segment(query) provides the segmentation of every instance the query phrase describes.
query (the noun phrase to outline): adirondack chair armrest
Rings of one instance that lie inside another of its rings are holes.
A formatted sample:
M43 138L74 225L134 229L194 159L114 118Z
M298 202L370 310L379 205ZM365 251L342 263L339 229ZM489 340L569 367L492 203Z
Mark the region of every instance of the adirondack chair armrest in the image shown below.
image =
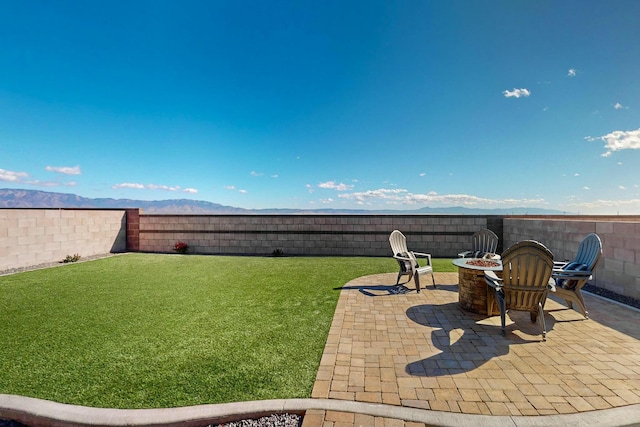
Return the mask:
M427 259L427 263L430 267L432 265L431 258L431 254L425 253L416 252L412 251L412 254L417 258L425 258Z
M586 264L570 263L565 266L565 269L559 270L553 270L552 273L550 282L553 281L555 285L561 288L571 290L580 284L580 288L585 283L592 278L592 272Z
M554 271L552 274L552 279L564 281L571 280L590 280L592 277L592 272L590 271L561 270L559 271Z
M561 270L571 261L554 261L553 271L554 270Z
M415 260L410 258L407 254L407 256L403 256L402 254L396 254L392 257L397 261L398 261L398 264L403 271L408 271L412 269L414 264L415 264Z
M572 278L579 279L592 276L592 271L588 265L574 262L570 262L572 263L565 264L562 269L558 269L554 268L552 272L552 277L557 278L568 279Z
M417 266L415 258L412 258L409 254L403 253L398 253L392 256L398 263L400 270L401 274L406 274L410 273L413 274Z
M431 254L426 253L422 253L413 251L411 252L417 257L431 257Z
M476 251L466 251L458 253L458 256L462 258L482 258L496 260L500 259L501 257L500 255L492 252Z
M400 261L411 261L411 259L412 258L399 255L393 255L393 258Z
M502 286L503 286L502 279L498 277L494 271L484 271L484 276L486 284L498 291L501 290Z

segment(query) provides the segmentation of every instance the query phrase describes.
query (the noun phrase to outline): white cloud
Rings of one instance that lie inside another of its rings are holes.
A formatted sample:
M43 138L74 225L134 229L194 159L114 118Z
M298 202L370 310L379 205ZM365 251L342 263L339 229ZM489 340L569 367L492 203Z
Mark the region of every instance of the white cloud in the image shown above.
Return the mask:
M378 189L376 190L369 190L362 192L351 193L345 194L340 194L339 197L356 201L363 202L374 199L383 200L400 201L409 194L407 190L401 189Z
M619 110L619 109L623 109L625 108L621 103L617 102L618 103L614 104L614 109Z
M181 187L177 186L169 186L163 185L149 184L145 186L145 188L153 190L173 191L179 191Z
M508 98L511 97L519 98L522 97L526 97L530 96L531 92L527 89L525 88L517 89L515 88L511 91L507 90L503 91L504 96Z
M574 176L577 177L581 175L579 173L575 173Z
M275 175L270 175L272 176L270 177L275 179L279 177L279 175L277 174L273 174Z
M423 172L418 175L421 177L427 176L426 175L426 173Z
M626 187L621 185L619 185L618 188L622 190L626 190Z
M243 194L246 194L248 191L244 189L239 189L234 185L230 185L223 187L227 190L232 191L236 191Z
M45 170L52 172L54 172L67 175L79 175L81 174L81 170L79 166L69 167L61 167L47 166L46 165Z
M26 178L30 175L25 172L17 172L0 169L0 181L17 182L22 182L24 177L25 178Z
M253 171L252 172L251 170L250 175L256 177L263 176L264 174L259 172Z
M571 77L575 77L577 74L577 70L572 68L568 70L568 76Z
M440 195L435 192L430 192L426 194L417 194L411 193L405 189L378 189L361 192L341 194L337 197L355 201L359 203L369 203L373 201L380 201L390 204L401 205L424 204L436 204L450 206L481 206L479 205L490 206L502 205L505 206L525 206L529 205L534 206L543 204L547 204L542 198L532 199L490 199L464 194L452 194Z
M308 192L310 193L314 193L315 191L314 187L310 184L306 184L305 186Z
M183 189L179 186L171 186L152 184L129 183L113 184L112 187L114 189L126 188L130 189L151 190L174 191L178 191L193 194L198 193L198 189L190 188Z
M591 188L587 186L584 186L583 189L586 190L590 190Z
M327 198L329 199L320 199L321 203L326 204L334 203L332 202L335 201L331 198Z
M11 171L0 169L0 181L12 182L41 187L73 186L78 184L74 181L67 182L51 181L44 181L28 179L31 176L25 172L19 172Z
M589 141L601 140L606 142L605 147L608 150L601 156L608 157L615 151L630 149L640 149L640 128L632 131L615 131L606 135L598 137L586 137L585 139Z
M320 188L329 189L333 189L339 191L344 191L353 189L354 187L353 185L349 185L342 183L337 184L333 181L329 181L318 184L319 189Z
M621 209L623 213L633 214L640 210L640 199L629 199L627 200L598 200L586 202L572 203L566 205L569 210L590 211L592 212L611 213L613 209L617 209L619 214Z
M116 184L112 186L113 189L126 188L139 189L143 189L146 187L142 184L130 183L122 183L120 184Z

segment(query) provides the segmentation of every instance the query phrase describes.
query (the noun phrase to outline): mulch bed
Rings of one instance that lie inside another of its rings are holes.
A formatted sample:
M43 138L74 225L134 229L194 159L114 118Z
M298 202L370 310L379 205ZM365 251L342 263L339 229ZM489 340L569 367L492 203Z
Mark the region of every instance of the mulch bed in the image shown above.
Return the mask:
M206 426L209 427L301 427L303 417L301 415L284 413L282 414L275 414L255 419L247 419L221 424ZM29 427L16 421L6 420L0 419L0 427Z
M26 267L15 268L4 270L0 270L0 276L13 274L36 270L60 266L68 265L68 264L84 262L98 259L105 258L118 255L119 254L108 253L104 254L100 254L84 257L80 257L77 261L73 262L68 262L66 263L63 261L52 262L39 264ZM0 427L5 427L1 425L0 425Z
M640 300L631 297L618 294L609 290L592 285L586 283L582 289L587 292L627 305L636 308L640 309Z

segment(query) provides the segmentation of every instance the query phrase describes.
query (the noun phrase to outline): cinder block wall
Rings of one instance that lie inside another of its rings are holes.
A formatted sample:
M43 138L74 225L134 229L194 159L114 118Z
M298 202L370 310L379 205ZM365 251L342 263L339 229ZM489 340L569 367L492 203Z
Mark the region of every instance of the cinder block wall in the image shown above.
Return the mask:
M598 234L603 244L603 255L595 271L594 278L591 283L625 296L640 299L640 217L591 217L585 216L568 219L547 217L535 218L505 218L503 224L503 235L505 248L519 241L529 239L536 240L542 243L552 251L556 260L571 260L575 255L580 241L588 234L594 232Z
M488 216L349 215L218 215L213 216L193 215L150 215L140 214L139 247L142 252L172 252L173 245L178 241L186 242L193 253L212 254L271 255L274 250L281 249L285 255L377 256L390 256L390 248L388 238L393 229L400 229L407 237L409 249L430 253L435 257L451 257L470 247L473 232L487 227ZM496 221L497 217L491 219L501 226L501 221Z
M60 261L65 257L77 253L84 257L111 252L134 251L171 253L175 241L185 241L194 253L240 255L270 255L278 248L286 255L311 256L390 256L388 237L392 229L399 229L407 236L409 249L431 253L435 257L455 257L458 252L469 247L472 233L485 227L493 230L500 238L499 252L519 241L529 239L541 241L551 249L557 260L572 259L579 243L589 233L596 231L603 241L604 253L592 283L620 294L640 299L640 216L539 216L501 216L333 215L144 215L136 209L110 210L82 209L0 209L0 271Z
M42 209L0 209L0 271L28 267L41 264L61 261L68 255L92 256L112 252L121 252L126 250L125 210Z

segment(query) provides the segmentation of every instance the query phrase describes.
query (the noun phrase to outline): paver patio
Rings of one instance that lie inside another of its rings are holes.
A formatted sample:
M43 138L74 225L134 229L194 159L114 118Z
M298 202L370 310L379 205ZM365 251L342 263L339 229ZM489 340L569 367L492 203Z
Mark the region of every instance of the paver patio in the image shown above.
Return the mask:
M536 324L530 322L529 313L511 312L507 315L507 336L500 335L500 316L488 317L464 311L457 304L457 273L436 273L437 290L429 285L418 294L412 282L408 283L409 292L397 293L394 288L396 273L361 277L346 284L341 293L312 394L313 398L379 403L453 413L504 416L539 416L568 414L622 407L640 403L640 311L586 294L585 299L591 318L585 320L580 314L549 298L545 307L547 342L542 341ZM303 426L346 426L359 425L394 426L419 426L425 424L353 413L316 410L307 412Z

